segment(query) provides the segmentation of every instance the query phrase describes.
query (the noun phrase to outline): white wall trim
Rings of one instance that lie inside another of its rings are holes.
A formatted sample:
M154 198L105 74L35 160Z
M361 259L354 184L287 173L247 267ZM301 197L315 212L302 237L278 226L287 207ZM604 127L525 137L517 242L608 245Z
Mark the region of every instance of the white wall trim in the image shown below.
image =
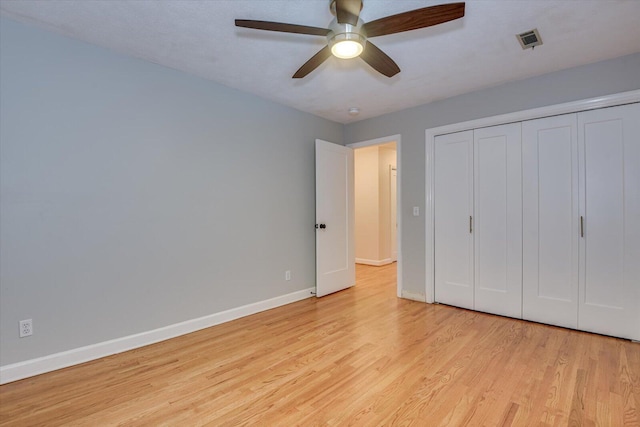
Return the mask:
M379 145L391 142L399 142L402 135L398 134L396 135L392 135L387 137L383 137L369 140L352 143L345 145L348 147L353 149L371 146L375 145Z
M353 149L382 144L390 142L396 142L396 147L397 193L397 207L396 211L398 227L397 230L397 296L402 298L402 279L403 275L402 248L402 165L401 134L394 135L368 140L347 144L346 146Z
M312 297L316 288L309 288L277 297L178 323L152 330L62 352L0 367L0 384L3 384L97 359L163 341L260 312Z
M402 298L416 301L421 302L426 302L426 298L425 295L403 290L402 294Z
M381 266L393 263L394 261L390 258L388 258L380 260L375 260L360 258L356 258L355 261L358 264L362 264L376 266Z
M640 90L626 92L537 108L447 125L426 129L425 134L425 241L426 273L425 288L426 302L431 303L435 302L434 265L434 206L433 202L434 186L434 141L436 136L456 132L509 123L523 121L608 107L632 103L640 102Z

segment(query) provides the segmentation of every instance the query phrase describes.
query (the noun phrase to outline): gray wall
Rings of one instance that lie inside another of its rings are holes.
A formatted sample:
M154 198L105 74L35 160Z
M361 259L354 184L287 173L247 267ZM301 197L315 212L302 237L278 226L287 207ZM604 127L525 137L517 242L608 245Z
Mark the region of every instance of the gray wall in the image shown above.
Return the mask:
M539 107L632 90L640 89L640 53L629 56L552 73L538 77L505 84L492 88L451 98L347 125L345 131L345 143L353 143L401 133L401 163L398 167L402 170L402 234L403 288L408 291L425 294L425 233L424 216L412 217L412 206L419 206L424 213L425 203L425 129L460 122Z
M311 287L315 285L314 202L314 139L319 138L342 143L344 126L198 78L23 25L3 18L0 24L0 141L1 145L0 364L4 365L145 331ZM33 318L35 335L25 339L18 339L18 321ZM292 281L284 281L284 270L292 270Z

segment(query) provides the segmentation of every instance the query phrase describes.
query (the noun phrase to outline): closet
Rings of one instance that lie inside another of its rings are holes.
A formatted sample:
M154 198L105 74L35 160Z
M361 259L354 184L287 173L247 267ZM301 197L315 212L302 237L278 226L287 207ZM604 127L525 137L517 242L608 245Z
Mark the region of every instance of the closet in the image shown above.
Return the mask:
M434 176L435 301L465 308L566 327L640 340L640 103L626 105L483 128L435 137Z
M521 125L517 123L440 136L435 141L435 222L436 301L461 307L513 317L521 317L522 267L521 157Z

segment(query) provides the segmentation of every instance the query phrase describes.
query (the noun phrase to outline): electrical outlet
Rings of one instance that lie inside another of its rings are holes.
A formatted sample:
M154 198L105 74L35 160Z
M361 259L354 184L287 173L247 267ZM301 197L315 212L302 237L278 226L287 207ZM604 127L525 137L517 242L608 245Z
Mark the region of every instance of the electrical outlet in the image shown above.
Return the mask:
M291 281L291 272L292 271L289 270L285 271L285 280L289 281L290 279Z
M33 334L33 323L32 319L27 319L19 322L19 337L21 338L25 337L30 336Z

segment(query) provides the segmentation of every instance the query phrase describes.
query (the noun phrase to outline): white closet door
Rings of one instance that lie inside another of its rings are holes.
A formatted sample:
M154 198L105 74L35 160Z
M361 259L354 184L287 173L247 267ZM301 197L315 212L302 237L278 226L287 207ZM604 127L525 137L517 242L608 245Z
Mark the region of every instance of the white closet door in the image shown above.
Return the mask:
M640 103L578 113L578 127L581 192L580 210L583 221L584 238L580 239L581 251L581 265L579 291L579 329L640 340L639 320L640 312Z
M572 328L578 328L578 287L579 231L578 167L577 120L575 113L523 122L522 127L523 207L523 319Z
M473 237L469 229L469 222L473 207L473 130L435 137L435 188L434 199L435 233L435 301L473 310L474 295L473 290Z
M475 309L481 311L513 317L522 318L522 224L521 123L503 125L474 130L474 201L475 279Z

